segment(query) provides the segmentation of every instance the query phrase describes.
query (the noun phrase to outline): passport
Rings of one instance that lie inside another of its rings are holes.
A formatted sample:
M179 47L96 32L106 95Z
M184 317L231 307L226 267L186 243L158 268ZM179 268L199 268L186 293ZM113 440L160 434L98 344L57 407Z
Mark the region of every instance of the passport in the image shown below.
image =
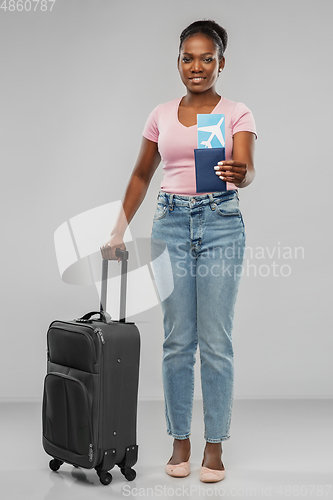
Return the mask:
M226 186L226 182L221 180L215 173L214 166L220 161L225 160L225 115L221 114L197 114L198 148L194 150L196 180L196 193L223 191L227 190Z
M225 160L225 148L213 148L199 149L200 148L194 150L195 162L196 184L196 192L201 193L221 191L227 191L226 182L220 179L215 173L214 166L220 161Z

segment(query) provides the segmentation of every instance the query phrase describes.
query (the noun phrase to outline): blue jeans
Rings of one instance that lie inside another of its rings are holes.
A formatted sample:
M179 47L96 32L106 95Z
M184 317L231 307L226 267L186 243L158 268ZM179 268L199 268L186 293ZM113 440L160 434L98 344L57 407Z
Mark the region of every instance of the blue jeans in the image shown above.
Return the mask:
M216 443L228 439L232 413L234 369L233 358L232 331L235 303L241 275L245 246L245 230L236 189L204 195L186 196L173 194L160 191L154 217L151 238L151 249L152 265L163 313L164 338L162 371L165 402L167 433L178 439L186 439L190 436L194 388L194 369L196 349L199 344L205 435L205 441Z

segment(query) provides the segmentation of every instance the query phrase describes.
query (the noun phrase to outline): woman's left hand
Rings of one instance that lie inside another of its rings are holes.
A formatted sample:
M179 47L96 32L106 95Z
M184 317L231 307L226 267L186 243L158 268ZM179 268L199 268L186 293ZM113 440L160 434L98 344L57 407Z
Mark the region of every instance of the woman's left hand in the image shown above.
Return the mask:
M218 165L214 167L216 175L220 176L221 180L232 183L238 187L238 186L244 182L246 177L247 171L247 164L239 161L229 160L231 161L224 161L218 162Z

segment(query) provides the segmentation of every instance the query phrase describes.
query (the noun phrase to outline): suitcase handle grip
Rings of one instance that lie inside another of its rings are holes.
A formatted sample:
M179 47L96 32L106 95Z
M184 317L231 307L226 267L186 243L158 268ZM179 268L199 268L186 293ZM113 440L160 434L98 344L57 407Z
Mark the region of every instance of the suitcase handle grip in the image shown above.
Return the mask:
M112 322L111 317L106 311L92 311L88 313L87 313L83 316L82 317L75 320L75 321L80 322L80 321L84 322L89 321L90 318L95 315L99 315L100 316L100 320L106 323Z
M115 253L116 256L121 258L121 260L128 260L129 254L129 252L125 250L119 249L121 248L116 248Z

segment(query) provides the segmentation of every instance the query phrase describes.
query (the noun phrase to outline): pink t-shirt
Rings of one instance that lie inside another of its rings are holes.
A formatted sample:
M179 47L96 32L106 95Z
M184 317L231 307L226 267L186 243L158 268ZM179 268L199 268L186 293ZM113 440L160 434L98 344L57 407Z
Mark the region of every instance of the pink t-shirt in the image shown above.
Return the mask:
M196 196L196 184L194 151L197 147L197 125L187 127L180 123L178 117L178 108L182 97L157 106L150 114L146 122L143 132L144 137L158 144L158 148L163 164L163 177L161 185L161 191L188 196ZM232 160L233 135L237 132L242 131L253 132L256 136L256 128L252 113L243 103L231 101L222 97L211 113L225 114L225 150L226 160ZM238 189L235 185L227 182L227 189Z

